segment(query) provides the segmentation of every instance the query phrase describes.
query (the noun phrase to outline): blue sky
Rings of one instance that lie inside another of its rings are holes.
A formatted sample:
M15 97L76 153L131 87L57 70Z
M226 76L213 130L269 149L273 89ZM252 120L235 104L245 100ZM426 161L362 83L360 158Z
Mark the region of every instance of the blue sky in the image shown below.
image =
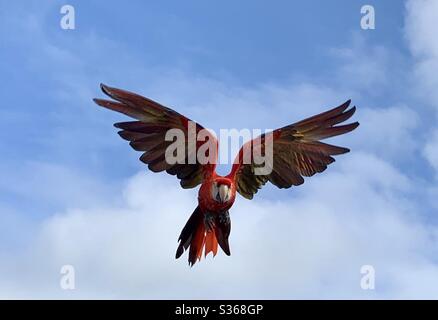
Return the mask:
M438 72L438 44L432 31L437 29L438 7L432 0L388 1L311 1L238 1L207 2L203 1L129 1L71 1L76 13L76 30L60 29L62 1L0 2L0 58L2 99L0 141L0 293L1 297L204 298L353 298L436 297L438 273L437 257L436 178L438 170L438 129L436 125ZM325 172L307 180L303 186L283 191L268 185L250 202L239 197L233 211L232 257L208 258L190 271L185 260L173 261L177 235L196 203L196 190L180 190L175 177L149 173L137 159L139 155L117 136L112 124L126 117L97 108L90 99L101 96L99 82L134 91L166 104L210 128L276 128L339 104L351 97L359 109L355 118L362 123L358 130L335 141L352 149ZM59 289L59 270L64 263L76 266L77 289L72 292ZM370 264L376 267L376 290L364 291L359 287L361 265ZM366 3L375 6L376 30L360 29L360 7ZM157 237L164 238L159 248L152 246Z

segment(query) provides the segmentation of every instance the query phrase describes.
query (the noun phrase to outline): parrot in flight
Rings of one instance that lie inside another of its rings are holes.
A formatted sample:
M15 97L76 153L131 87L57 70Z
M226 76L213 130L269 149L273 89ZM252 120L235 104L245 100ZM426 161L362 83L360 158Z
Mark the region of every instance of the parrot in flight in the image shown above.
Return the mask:
M211 251L215 257L219 245L226 255L230 255L229 237L231 229L229 210L232 206L238 193L245 198L251 199L264 184L270 182L279 188L287 188L304 184L304 177L310 177L325 170L335 160L332 156L347 153L350 149L321 142L321 140L347 133L359 126L358 122L340 125L355 113L356 106L349 108L351 99L339 106L319 114L261 135L258 139L253 139L242 146L232 166L231 171L227 176L221 176L216 173L216 162L202 163L197 161L170 164L165 158L167 147L173 142L165 140L166 132L171 129L179 129L187 133L190 122L194 123L196 131L206 130L202 126L177 112L152 100L134 93L101 84L101 90L113 100L93 99L97 105L122 113L137 120L113 124L122 138L128 141L133 149L143 152L140 159L153 172L164 171L179 178L182 188L193 188L200 185L198 196L198 205L189 218L179 237L176 258L179 258L187 249L189 265L193 266L202 257L203 251L206 257ZM263 145L269 135L272 140L272 170L265 174L254 174L258 165L252 158L247 162L242 161L243 147L253 144ZM207 139L218 147L218 143L213 134L208 134ZM196 147L203 143L198 141Z

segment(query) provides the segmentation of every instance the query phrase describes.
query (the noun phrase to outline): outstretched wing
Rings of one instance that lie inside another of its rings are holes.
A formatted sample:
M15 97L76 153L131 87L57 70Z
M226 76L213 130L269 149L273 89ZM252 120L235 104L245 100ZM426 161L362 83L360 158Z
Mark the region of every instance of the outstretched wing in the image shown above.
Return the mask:
M170 174L175 175L181 180L180 183L183 188L193 188L201 183L206 174L210 174L214 171L216 160L205 164L199 163L196 156L194 161L189 161L189 122L193 122L196 134L205 128L175 111L145 97L123 90L109 87L105 85L101 84L101 88L103 92L116 101L100 99L93 99L97 104L101 106L124 114L139 121L120 122L113 125L121 130L117 133L124 139L130 142L132 148L143 153L140 160L146 164L151 171L156 172L165 171ZM165 157L166 149L174 141L165 141L166 132L170 129L179 129L183 131L185 139L184 143L185 153L185 160L174 164L169 164ZM214 136L206 131L207 135L206 140L202 142L196 142L196 151L200 145L207 142L214 143L217 154L217 141Z
M329 164L336 160L331 156L347 153L349 149L320 142L320 140L347 133L355 129L360 124L356 122L344 125L338 125L351 117L355 111L355 107L348 109L350 100L338 107L328 111L273 131L248 142L241 148L232 168L231 176L235 179L238 192L246 198L251 199L264 184L269 181L280 188L287 188L300 185L304 182L304 177L308 177L325 170ZM265 165L256 164L252 153L245 164L243 154L245 148L251 152L257 144L264 154L268 134L272 140L272 161L270 165L271 172L267 174L256 175L255 168Z

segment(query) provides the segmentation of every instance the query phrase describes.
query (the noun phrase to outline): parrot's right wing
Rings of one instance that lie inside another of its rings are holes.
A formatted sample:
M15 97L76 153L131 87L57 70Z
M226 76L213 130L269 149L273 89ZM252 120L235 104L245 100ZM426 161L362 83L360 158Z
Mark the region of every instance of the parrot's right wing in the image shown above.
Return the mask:
M165 170L169 174L175 175L181 180L180 183L183 188L192 188L202 183L204 177L214 171L216 166L218 143L216 138L201 126L175 111L156 102L136 94L123 90L109 87L105 85L101 84L101 88L104 93L116 101L100 99L93 99L97 104L101 106L124 114L139 121L120 122L113 125L122 130L117 133L124 139L129 141L132 148L143 153L139 160L148 165L149 169L154 172L160 172ZM184 159L173 164L169 164L166 158L166 149L175 141L165 141L166 133L171 129L180 129L184 135ZM203 164L199 163L196 153L193 157L193 151L197 151L200 146L207 142L212 143L215 154L211 156L212 161L207 161ZM195 150L189 150L189 129L190 123L192 124L196 135L194 140L195 146ZM203 129L205 141L199 142L196 138L198 134ZM189 161L189 157L193 158L194 161Z

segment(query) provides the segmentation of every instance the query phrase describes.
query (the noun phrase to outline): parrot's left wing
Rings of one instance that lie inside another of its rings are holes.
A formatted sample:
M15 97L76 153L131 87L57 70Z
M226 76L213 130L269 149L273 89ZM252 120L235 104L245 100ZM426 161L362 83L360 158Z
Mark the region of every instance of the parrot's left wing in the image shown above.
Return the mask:
M124 139L129 141L132 148L143 153L139 160L148 165L149 169L154 172L158 172L165 171L170 174L175 175L181 180L180 183L183 188L193 188L200 184L206 174L210 174L214 171L216 164L216 160L203 164L199 163L197 156L194 162L189 161L189 144L187 141L189 138L189 122L194 123L194 128L197 134L204 129L201 125L192 121L186 117L173 110L145 97L123 90L109 87L105 85L101 84L101 88L104 93L116 101L112 101L101 99L93 99L97 104L101 106L124 114L139 121L120 122L113 125L121 130L117 133ZM166 141L165 136L169 129L179 129L183 131L185 138L184 144L185 152L185 160L174 164L169 164L165 157L167 147L174 141ZM202 142L196 141L196 149L207 141L214 144L216 155L218 146L217 140L212 134L205 130L206 139Z
M245 198L252 199L255 193L268 181L280 188L288 188L293 185L297 186L304 182L303 176L308 177L325 170L329 164L336 160L331 156L349 152L349 149L328 144L320 141L327 138L347 133L355 129L360 124L356 122L344 125L338 125L351 117L355 111L355 107L348 109L350 100L338 107L263 135L246 143L240 150L233 165L231 175L235 179L238 192ZM256 174L256 169L262 166L256 163L252 154L249 163L243 163L243 150L253 150L257 145L264 154L268 136L272 142L272 163L270 163L270 172L266 174Z

